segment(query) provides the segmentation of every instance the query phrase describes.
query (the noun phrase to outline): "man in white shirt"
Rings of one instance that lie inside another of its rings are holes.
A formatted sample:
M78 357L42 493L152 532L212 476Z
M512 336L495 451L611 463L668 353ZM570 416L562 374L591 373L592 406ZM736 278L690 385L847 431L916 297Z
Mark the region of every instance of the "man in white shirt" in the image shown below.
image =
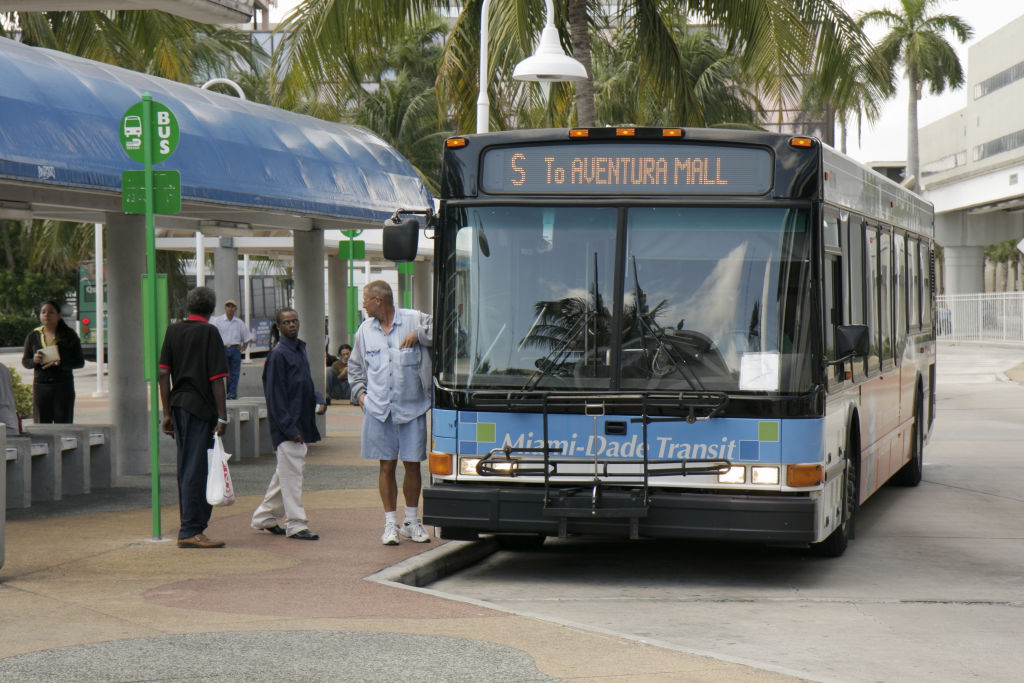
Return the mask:
M235 317L237 310L237 303L230 299L225 302L224 308L225 313L210 320L218 329L224 344L229 372L226 399L237 399L237 388L240 374L241 354L247 347L252 338L248 325L239 318Z

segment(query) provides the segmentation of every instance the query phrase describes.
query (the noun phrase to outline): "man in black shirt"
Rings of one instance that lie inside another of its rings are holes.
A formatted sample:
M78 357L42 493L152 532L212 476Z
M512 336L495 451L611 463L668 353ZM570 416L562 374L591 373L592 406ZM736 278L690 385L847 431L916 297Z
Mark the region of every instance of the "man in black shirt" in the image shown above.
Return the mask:
M177 543L179 548L215 548L224 546L224 542L211 540L203 533L208 525L212 510L206 499L207 450L212 447L213 434L223 435L227 421L225 380L228 370L220 333L208 320L215 307L215 293L205 286L190 290L187 299L188 318L168 327L161 352L159 384L163 415L163 432L176 438L179 505L181 523Z

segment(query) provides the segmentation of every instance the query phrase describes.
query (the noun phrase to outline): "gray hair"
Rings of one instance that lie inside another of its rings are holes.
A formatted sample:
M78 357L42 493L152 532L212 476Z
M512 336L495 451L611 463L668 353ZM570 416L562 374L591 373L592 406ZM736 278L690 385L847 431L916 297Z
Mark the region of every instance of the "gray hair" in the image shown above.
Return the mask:
M389 305L393 305L393 294L390 285L384 280L377 280L369 283L366 286L367 291L374 297L380 297L383 301Z
M216 304L216 296L214 290L200 286L188 292L186 303L187 313L199 315L208 319L213 312Z

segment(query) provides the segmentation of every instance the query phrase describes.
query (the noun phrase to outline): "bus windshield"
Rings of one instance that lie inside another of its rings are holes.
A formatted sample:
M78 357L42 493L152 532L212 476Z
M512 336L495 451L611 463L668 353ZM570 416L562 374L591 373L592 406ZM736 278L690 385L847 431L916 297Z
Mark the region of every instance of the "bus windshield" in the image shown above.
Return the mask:
M489 206L453 207L446 216L454 243L448 245L450 287L446 287L438 311L443 324L437 357L439 380L454 389L650 390L685 390L805 392L812 383L810 353L816 320L811 300L809 212L803 209L768 207L551 207Z

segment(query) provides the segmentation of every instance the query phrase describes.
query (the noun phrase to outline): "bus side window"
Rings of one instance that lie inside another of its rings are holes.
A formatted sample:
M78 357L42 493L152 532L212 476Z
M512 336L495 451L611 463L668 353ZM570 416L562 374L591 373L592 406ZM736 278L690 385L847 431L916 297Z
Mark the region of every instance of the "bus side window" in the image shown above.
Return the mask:
M921 323L920 317L921 303L921 280L920 276L919 241L915 239L908 239L907 244L908 284L908 323L911 330L919 330Z
M898 359L902 354L908 327L907 299L908 295L906 259L906 243L905 236L899 232L893 234L893 260L894 308L894 328L895 350Z
M826 355L830 359L835 358L835 334L837 326L842 325L845 318L844 303L843 270L840 246L840 224L838 215L830 212L825 217L823 229L825 253L823 279L824 290L823 294L824 304L824 327ZM842 383L844 379L846 363L829 365L828 380L831 385Z
M866 271L865 282L867 318L871 341L871 346L867 363L868 373L880 371L881 345L881 332L879 318L879 273L878 250L878 228L866 225L864 230Z
M879 246L878 267L879 322L881 345L881 358L883 362L892 360L894 355L893 348L894 337L893 332L893 305L894 293L893 280L892 235L889 226L882 225L878 230L878 242Z

